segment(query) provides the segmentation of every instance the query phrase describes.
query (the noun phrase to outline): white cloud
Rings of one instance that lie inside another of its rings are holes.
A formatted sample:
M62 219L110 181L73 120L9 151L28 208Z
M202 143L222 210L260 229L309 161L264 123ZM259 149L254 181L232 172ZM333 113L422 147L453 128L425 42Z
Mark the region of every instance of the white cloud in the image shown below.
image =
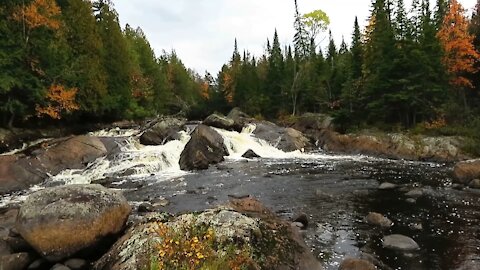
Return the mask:
M294 34L293 27L294 4L292 0L177 0L173 1L143 0L113 0L116 9L119 14L122 25L127 23L134 27L138 26L143 29L156 53L160 54L162 50L169 50L174 49L186 65L202 74L206 69L215 74L232 55L234 39L237 38L240 50L246 49L255 55L262 55L267 38L272 38L275 29L277 29L282 43L290 43ZM341 41L342 35L349 42L353 28L354 17L358 16L361 25L365 25L371 4L371 0L299 0L300 11L304 13L317 9L322 9L328 14L331 20L331 28L337 43ZM464 6L471 11L477 0L459 0Z

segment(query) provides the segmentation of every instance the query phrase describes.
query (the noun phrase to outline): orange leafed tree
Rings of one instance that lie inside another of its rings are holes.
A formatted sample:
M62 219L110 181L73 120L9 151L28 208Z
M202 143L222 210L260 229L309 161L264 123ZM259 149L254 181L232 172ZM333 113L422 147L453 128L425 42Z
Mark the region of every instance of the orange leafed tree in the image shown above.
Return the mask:
M60 28L60 21L57 16L60 15L61 11L57 4L55 0L33 0L29 5L23 6L18 9L14 12L13 17L16 21L24 22L26 28L30 30L44 26L51 29L56 30Z
M70 112L80 109L78 105L75 100L78 89L76 88L72 88L68 89L61 85L53 84L48 90L47 96L48 104L47 106L43 106L37 105L36 108L37 116L41 116L46 115L54 119L60 119L63 111Z
M468 21L465 15L465 11L461 5L457 0L451 0L448 13L445 16L442 27L438 33L438 37L444 49L444 55L443 62L450 77L450 84L455 88L459 90L473 87L471 82L467 75L478 71L474 65L475 61L480 58L479 54L475 49L473 45L473 36L468 33Z

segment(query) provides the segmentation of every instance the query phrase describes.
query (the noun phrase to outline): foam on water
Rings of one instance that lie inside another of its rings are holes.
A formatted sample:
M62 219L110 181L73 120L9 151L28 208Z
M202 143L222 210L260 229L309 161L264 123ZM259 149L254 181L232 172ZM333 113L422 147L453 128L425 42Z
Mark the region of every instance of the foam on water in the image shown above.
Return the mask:
M163 145L153 146L145 146L140 144L137 137L130 137L125 145L121 146L121 152L112 159L105 157L98 159L82 170L66 170L57 175L51 177L51 181L62 181L68 184L86 184L90 183L94 180L110 177L140 178L153 175L166 176L172 177L179 176L186 173L180 170L179 163L180 155L184 148L190 137L186 132L181 132L181 140L173 140Z
M302 159L310 159L314 160L317 159L340 160L361 160L372 159L369 157L358 155L332 155L320 153L308 153L298 150L290 152L285 152L271 145L266 141L255 137L253 133L256 127L254 124L248 124L240 133L235 131L228 131L221 129L215 129L223 138L229 154L228 159L242 159L242 156L246 151L251 150L263 158L272 159L273 163L275 160Z

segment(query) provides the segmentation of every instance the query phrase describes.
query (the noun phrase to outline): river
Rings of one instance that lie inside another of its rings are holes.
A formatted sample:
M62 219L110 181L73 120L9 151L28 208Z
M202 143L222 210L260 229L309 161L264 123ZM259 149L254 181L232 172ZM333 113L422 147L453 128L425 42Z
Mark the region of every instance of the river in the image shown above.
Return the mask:
M91 135L110 137L119 144L118 150L106 157L96 161L83 170L67 170L26 192L1 196L0 206L20 202L31 192L49 186L90 182L100 179L109 179L109 186L122 191L133 206L137 206L144 202L170 202L162 210L174 213L180 213L205 209L227 202L230 197L250 195L257 198L287 220L298 213L306 213L310 219L309 225L304 234L307 244L315 255L323 261L326 269L336 269L345 257L359 257L362 252L372 255L392 269L478 269L465 267L480 264L480 194L478 190L453 188L451 176L452 164L446 164L389 160L363 156L330 155L319 152L309 153L295 152L285 153L250 135L253 127L248 127L241 133L218 130L223 137L230 154L223 163L212 166L207 170L198 172L184 172L179 169L178 162L180 154L189 139L188 132L183 133L180 140L171 141L162 146L142 146L134 136L127 136L136 132L115 130L98 132ZM420 251L412 253L398 253L385 250L380 241L384 235L399 233L411 237L420 245ZM380 212L394 221L394 226L387 230L382 230L366 223L364 219L369 212ZM421 189L424 194L415 201L408 202L405 193L415 188ZM247 149L252 149L263 158L247 160L240 157ZM393 190L379 190L378 185L384 182L396 183L400 187Z

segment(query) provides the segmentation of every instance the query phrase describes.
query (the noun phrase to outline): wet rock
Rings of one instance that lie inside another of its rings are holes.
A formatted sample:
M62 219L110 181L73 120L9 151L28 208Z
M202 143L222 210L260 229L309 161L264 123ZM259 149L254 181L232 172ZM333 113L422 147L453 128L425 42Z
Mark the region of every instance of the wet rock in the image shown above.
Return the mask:
M467 184L472 180L478 178L480 178L480 159L475 159L477 160L471 160L459 162L455 165L454 170L454 177L456 182L462 184Z
M46 150L40 153L37 157L40 161L44 169L50 174L54 175L66 169L82 169L89 163L107 154L107 151L103 143L97 137L87 136L74 136L76 137L67 138L57 144L51 146L47 146Z
M404 194L407 197L414 198L418 198L423 196L424 194L423 190L421 189L414 189Z
M51 268L49 269L51 270L71 270L70 268L62 264L56 264Z
M3 239L8 245L14 253L18 253L30 251L32 250L32 247L21 237L12 237L8 236Z
M385 236L382 240L382 244L384 248L401 251L411 251L418 250L419 248L418 244L411 238L403 235L395 234L393 235Z
M302 224L304 226L300 227L303 229L308 227L309 223L309 219L306 213L300 213L298 214L292 218L292 222L297 222Z
M392 190L397 188L399 186L397 185L392 183L386 182L385 182L381 184L380 185L378 188L380 190Z
M147 127L143 134L140 137L140 143L144 145L162 145L168 142L168 141L175 140L180 138L179 132L185 129L186 119L168 118L162 118L157 120L153 126Z
M5 240L1 239L0 242L0 256L9 255L12 253L12 250Z
M210 127L204 125L200 125L192 132L190 140L181 154L179 163L182 170L197 170L208 169L210 164L216 164L224 160L224 156L229 155L224 143L223 137Z
M52 265L47 260L43 258L40 258L34 261L28 266L27 270L37 270L48 269L48 266Z
M480 179L475 179L473 180L469 183L469 187L475 189L480 189Z
M245 125L254 121L250 116L243 112L238 108L236 107L231 110L227 116L227 118L232 119L234 122L234 129L239 132L241 132Z
M417 200L414 198L408 198L407 197L406 202L411 204L415 204Z
M375 265L370 262L366 260L361 259L349 258L345 258L347 259L343 260L338 269L339 270L375 270L377 269Z
M82 169L89 163L102 156L106 155L107 151L104 145L98 138L89 136L77 136L53 140L48 143L42 144L42 147L32 152L32 156L27 157L18 155L8 156L0 156L0 194L7 193L24 189L30 186L41 182L50 175L54 175L66 169Z
M16 208L12 208L10 209L4 209L0 210L0 237L12 236L12 229L14 226L16 218L18 214L18 209Z
M204 125L227 130L234 130L235 128L235 123L233 119L224 116L219 114L212 114L206 118L203 122Z
M411 223L413 224L409 224L409 228L412 230L421 231L423 230L423 227L421 223Z
M125 198L121 194L98 185L71 185L41 190L29 196L21 207L16 223L16 227L24 239L43 256L51 261L59 261L81 250L95 247L106 236L115 234L121 231L131 210Z
M259 158L261 157L252 150L250 149L246 151L242 156L244 158L252 159L253 158Z
M301 132L292 128L286 128L280 127L271 122L263 121L256 123L256 127L253 133L258 138L267 141L271 145L283 151L288 152L299 150L303 151L303 150L311 147L310 140L304 136Z
M23 270L27 268L30 263L32 259L30 255L27 253L14 253L16 254L5 255L0 257L0 269L3 270Z
M371 212L367 215L366 219L367 223L387 229L393 226L393 222L389 219L380 213Z
M0 194L4 194L25 189L32 185L37 184L41 182L46 178L46 174L41 170L36 167L41 167L38 161L29 162L29 160L21 156L17 155L11 155L9 156L0 156Z
M83 270L88 269L89 265L87 261L82 259L74 258L73 258L64 262L64 265L73 270Z
M153 205L149 203L143 203L138 206L138 212L143 212L141 213L149 212L153 212L155 210Z

